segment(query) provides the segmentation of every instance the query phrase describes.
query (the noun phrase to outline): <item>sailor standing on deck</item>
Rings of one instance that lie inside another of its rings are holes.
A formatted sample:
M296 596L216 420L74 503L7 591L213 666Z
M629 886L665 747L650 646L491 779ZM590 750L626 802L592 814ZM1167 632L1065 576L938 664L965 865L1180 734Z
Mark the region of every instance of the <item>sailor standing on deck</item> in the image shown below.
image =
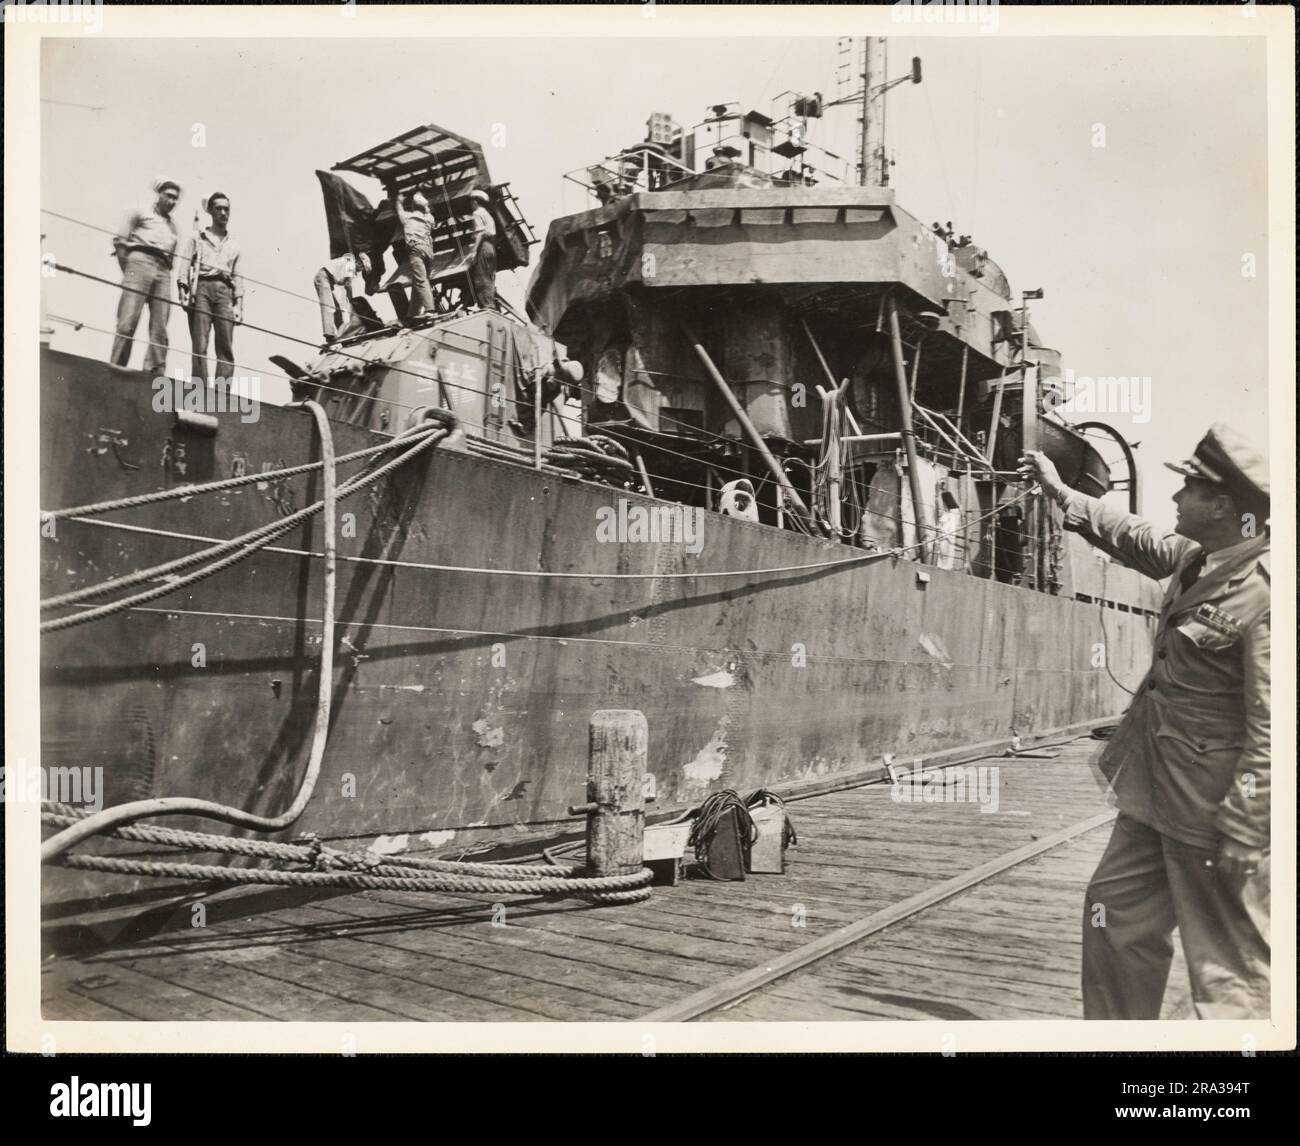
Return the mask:
M179 284L181 300L188 312L192 351L191 376L206 384L208 380L208 337L215 332L216 378L228 382L234 374L233 330L242 321L244 286L239 269L240 249L226 230L230 215L230 200L223 192L214 192L207 198L206 207L212 225L199 231L186 245L182 261L182 274Z
M181 186L172 180L161 180L152 185L156 198L152 210L131 212L119 234L113 238L114 252L123 274L122 289L116 316L116 333L110 355L111 365L127 367L136 329L146 302L149 309L149 332L143 367L147 371L160 371L164 368L168 344L167 325L173 299L171 282L172 266L179 236L171 215L181 195Z
M472 218L474 251L469 276L473 300L481 309L493 309L495 304L496 253L495 242L497 231L496 224L489 209L490 198L484 190L476 189L470 193L474 206Z
M1117 798L1119 813L1109 844L1088 887L1083 925L1083 995L1085 1019L1158 1019L1173 952L1172 931L1180 932L1199 1018L1254 1019L1269 1017L1270 665L1269 483L1265 461L1231 427L1215 424L1186 463L1167 465L1186 479L1173 499L1178 508L1174 533L1161 534L1153 525L1065 487L1050 460L1036 451L1022 458L1021 470L1065 509L1065 526L1148 577L1170 578L1156 634L1154 662L1099 763Z

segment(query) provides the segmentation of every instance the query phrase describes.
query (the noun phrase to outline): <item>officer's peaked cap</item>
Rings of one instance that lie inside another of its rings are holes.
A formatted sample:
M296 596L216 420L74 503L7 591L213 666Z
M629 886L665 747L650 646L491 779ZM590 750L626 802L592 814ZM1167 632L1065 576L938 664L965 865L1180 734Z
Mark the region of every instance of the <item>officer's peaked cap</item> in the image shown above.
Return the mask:
M1213 483L1231 494L1250 500L1270 501L1270 489L1267 460L1239 432L1224 423L1215 423L1196 447L1193 457L1180 463L1163 463L1170 469L1181 474Z

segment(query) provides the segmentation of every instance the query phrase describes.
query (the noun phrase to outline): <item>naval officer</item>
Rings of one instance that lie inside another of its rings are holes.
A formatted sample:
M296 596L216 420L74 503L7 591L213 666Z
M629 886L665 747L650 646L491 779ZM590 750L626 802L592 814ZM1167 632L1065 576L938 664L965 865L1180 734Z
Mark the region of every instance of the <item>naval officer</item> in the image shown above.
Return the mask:
M1044 454L1030 451L1021 461L1021 473L1037 482L1065 511L1065 525L1125 564L1154 579L1170 578L1157 628L1153 664L1099 763L1115 794L1119 812L1110 841L1087 890L1083 928L1083 995L1085 1019L1158 1019L1173 953L1172 932L1180 931L1198 1016L1209 1020L1269 1017L1269 892L1270 662L1269 483L1265 460L1231 427L1215 424L1186 463L1165 465L1184 476L1172 534L1066 487Z

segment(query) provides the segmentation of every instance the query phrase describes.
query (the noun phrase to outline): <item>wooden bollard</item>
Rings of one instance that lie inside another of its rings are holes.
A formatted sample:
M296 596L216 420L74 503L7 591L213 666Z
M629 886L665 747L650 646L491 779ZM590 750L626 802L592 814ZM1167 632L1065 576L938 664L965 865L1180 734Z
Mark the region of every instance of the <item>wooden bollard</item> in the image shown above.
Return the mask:
M589 726L589 749L587 847L587 875L594 876L625 874L639 871L642 866L644 825L643 777L646 771L648 744L648 728L644 715L636 710L600 710L592 715Z

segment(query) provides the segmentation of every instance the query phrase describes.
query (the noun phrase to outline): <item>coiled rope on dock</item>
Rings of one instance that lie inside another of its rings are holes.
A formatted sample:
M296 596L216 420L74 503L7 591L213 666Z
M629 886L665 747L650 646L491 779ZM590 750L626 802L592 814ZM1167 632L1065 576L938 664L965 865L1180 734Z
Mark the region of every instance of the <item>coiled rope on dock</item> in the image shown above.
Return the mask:
M231 868L210 865L131 860L113 857L78 854L61 856L59 866L124 874L136 874L216 882L345 888L355 890L443 891L503 895L562 894L588 898L604 904L640 902L650 897L649 882L653 875L647 869L627 876L589 877L561 877L546 879L490 879L447 874L437 875L365 874L358 872L299 872L259 868Z
M231 883L336 887L360 890L442 891L497 894L566 894L605 904L638 902L650 898L651 870L607 876L583 876L556 866L473 863L412 856L398 857L333 849L314 838L290 843L224 836L182 829L121 825L105 833L122 840L171 846L192 851L224 853L308 865L309 870L297 871L274 868L241 868L132 857L62 853L53 860L58 866L115 873ZM50 826L69 827L86 819L74 806L49 802L43 804L42 821Z

